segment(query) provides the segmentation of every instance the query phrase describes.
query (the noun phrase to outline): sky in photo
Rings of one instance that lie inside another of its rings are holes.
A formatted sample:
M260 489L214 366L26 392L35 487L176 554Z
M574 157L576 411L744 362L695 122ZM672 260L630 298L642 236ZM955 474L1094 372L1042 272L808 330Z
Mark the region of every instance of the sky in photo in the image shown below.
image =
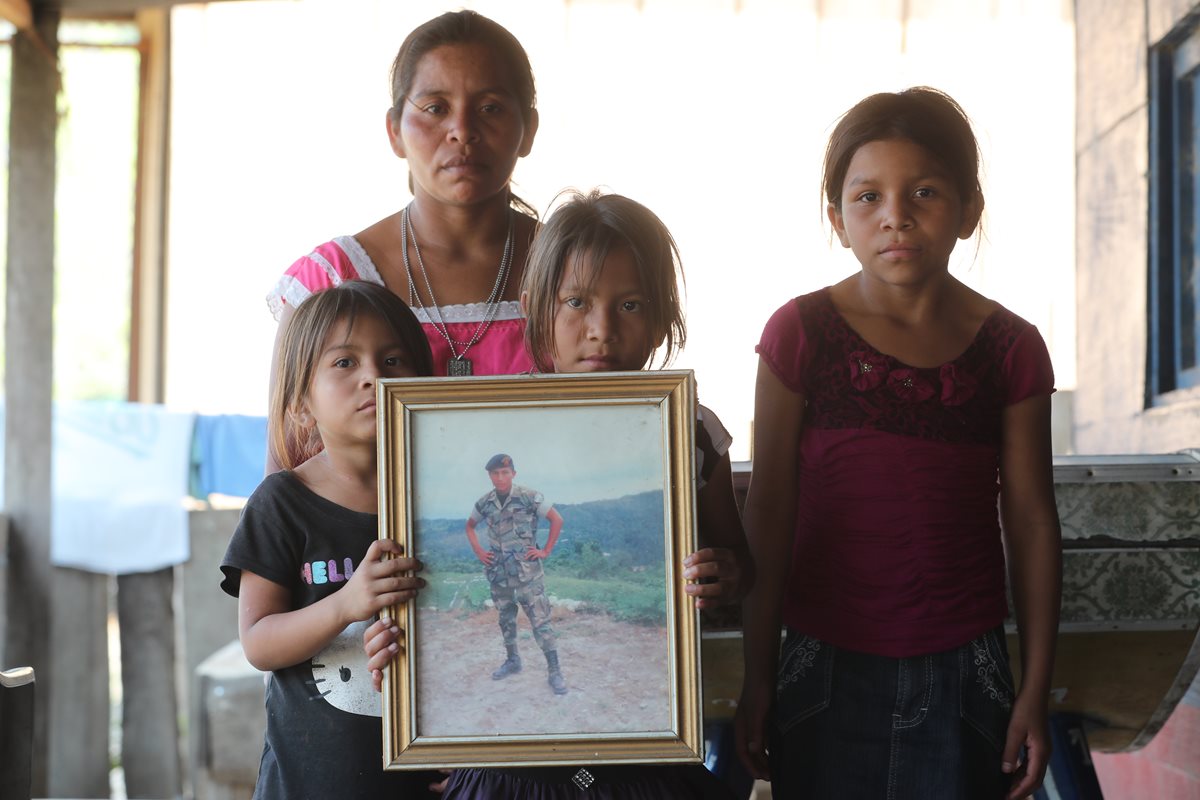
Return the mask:
M540 401L518 408L453 408L417 411L414 416L415 514L428 518L466 518L475 502L493 488L484 466L493 455L504 452L512 457L516 470L515 484L540 490L550 502L566 504L613 498L664 487L663 414L659 400L601 406L555 405Z

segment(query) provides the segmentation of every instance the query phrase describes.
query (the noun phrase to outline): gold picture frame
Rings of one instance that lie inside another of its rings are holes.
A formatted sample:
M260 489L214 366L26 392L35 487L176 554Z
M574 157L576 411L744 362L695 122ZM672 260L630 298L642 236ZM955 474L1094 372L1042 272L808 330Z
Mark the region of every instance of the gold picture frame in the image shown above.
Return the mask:
M415 601L390 610L407 635L384 680L383 759L385 769L638 763L700 763L703 759L699 618L682 579L683 559L696 549L694 450L697 407L691 370L384 380L378 387L380 537L391 538L423 561L426 586ZM549 528L557 512L561 533L548 556L533 556L549 545L548 532L538 529L527 563L507 572L494 566L497 553L510 566L525 557L496 543L483 517L472 541L465 521L518 497L538 510L533 523ZM518 588L516 649L524 669L506 671L512 628L501 623L501 607L512 613L512 585ZM515 485L504 491L485 467L502 461L507 455ZM550 651L560 665L560 694L550 683ZM524 570L534 559L543 584L524 583Z

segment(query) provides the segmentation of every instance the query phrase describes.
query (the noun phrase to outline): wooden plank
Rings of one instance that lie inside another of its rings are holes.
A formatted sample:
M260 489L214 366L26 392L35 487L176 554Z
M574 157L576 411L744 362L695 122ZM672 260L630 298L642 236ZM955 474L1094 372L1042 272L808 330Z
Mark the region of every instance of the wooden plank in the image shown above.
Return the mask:
M144 574L123 575L118 578L118 603L122 654L137 654L132 658L122 658L123 716L122 755L126 788L131 797L174 797L182 793L184 767L179 742L178 709L187 707L186 689L182 698L176 692L187 684L177 679L179 662L175 647L176 618L173 612L173 569ZM164 400L165 284L165 254L169 72L169 9L151 8L136 12L140 36L139 116L128 398L132 401L156 403Z
M181 797L182 789L176 690L176 630L172 599L174 582L173 567L152 572L122 575L117 578L118 613L122 659L123 714L122 729L122 761L127 795L137 798Z
M39 695L49 693L47 760L47 798L100 798L109 796L109 716L110 712L107 626L108 576L74 569L54 568L52 574L50 641L54 643L47 656L49 671L38 670L40 687Z
M1171 631L1123 631L1076 633L1063 632L1058 635L1050 711L1080 714L1088 720L1088 743L1094 751L1111 752L1134 750L1147 743L1190 683L1194 670L1182 677L1181 670L1186 666L1196 640L1196 629ZM1008 643L1014 678L1020 682L1020 651L1016 634L1009 634Z
M167 212L167 167L169 96L169 11L165 9L148 9L137 12L136 17L140 33L140 67L139 122L131 315L129 401L159 403L164 400L166 258L165 243Z
M10 129L6 322L5 498L11 527L7 589L8 622L5 656L11 663L32 666L41 679L35 702L33 792L38 796L94 797L108 796L108 704L105 576L55 568L50 565L52 342L57 108L59 81L57 62L59 11L46 6L36 7L31 30L17 33L12 42L12 87Z
M33 666L42 680L36 698L32 784L34 795L46 795L49 710L54 691L49 665L51 568L49 558L50 522L50 473L55 166L58 73L56 69L58 10L39 6L32 33L20 31L13 37L10 105L6 321L5 497L10 524L5 658L9 663Z
M176 5L195 2L195 0L58 0L57 4L64 13L76 17L95 15L127 15L143 9L166 8ZM229 0L205 0L209 2L223 2Z

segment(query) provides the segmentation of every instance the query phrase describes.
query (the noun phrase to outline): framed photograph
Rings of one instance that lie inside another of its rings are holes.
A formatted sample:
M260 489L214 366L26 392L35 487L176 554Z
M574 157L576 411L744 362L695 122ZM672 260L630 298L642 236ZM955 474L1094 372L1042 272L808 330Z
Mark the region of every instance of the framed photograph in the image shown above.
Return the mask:
M408 634L384 681L384 767L390 769L476 766L626 763L696 763L703 759L697 611L684 589L682 560L696 549L694 461L695 389L691 371L650 371L594 374L385 380L378 386L381 536L391 538L423 562L426 585L414 602L391 610Z

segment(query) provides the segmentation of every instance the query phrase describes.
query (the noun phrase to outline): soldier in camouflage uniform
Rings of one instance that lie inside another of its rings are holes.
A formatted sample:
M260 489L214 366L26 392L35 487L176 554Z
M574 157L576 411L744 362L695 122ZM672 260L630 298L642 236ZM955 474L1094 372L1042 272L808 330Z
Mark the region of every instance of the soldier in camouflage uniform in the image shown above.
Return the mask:
M558 660L555 634L550 622L551 608L545 592L542 561L549 556L561 532L563 519L539 491L512 484L516 473L511 456L502 453L492 457L485 467L495 488L477 501L466 523L466 534L477 557L484 564L506 649L506 659L492 674L493 680L500 680L522 670L517 641L518 605L523 608L530 621L535 639L545 655L548 666L548 683L556 694L565 694L567 689ZM537 526L542 517L550 522L550 531L544 549L537 546ZM484 549L479 542L475 526L482 521L487 525L490 549Z

